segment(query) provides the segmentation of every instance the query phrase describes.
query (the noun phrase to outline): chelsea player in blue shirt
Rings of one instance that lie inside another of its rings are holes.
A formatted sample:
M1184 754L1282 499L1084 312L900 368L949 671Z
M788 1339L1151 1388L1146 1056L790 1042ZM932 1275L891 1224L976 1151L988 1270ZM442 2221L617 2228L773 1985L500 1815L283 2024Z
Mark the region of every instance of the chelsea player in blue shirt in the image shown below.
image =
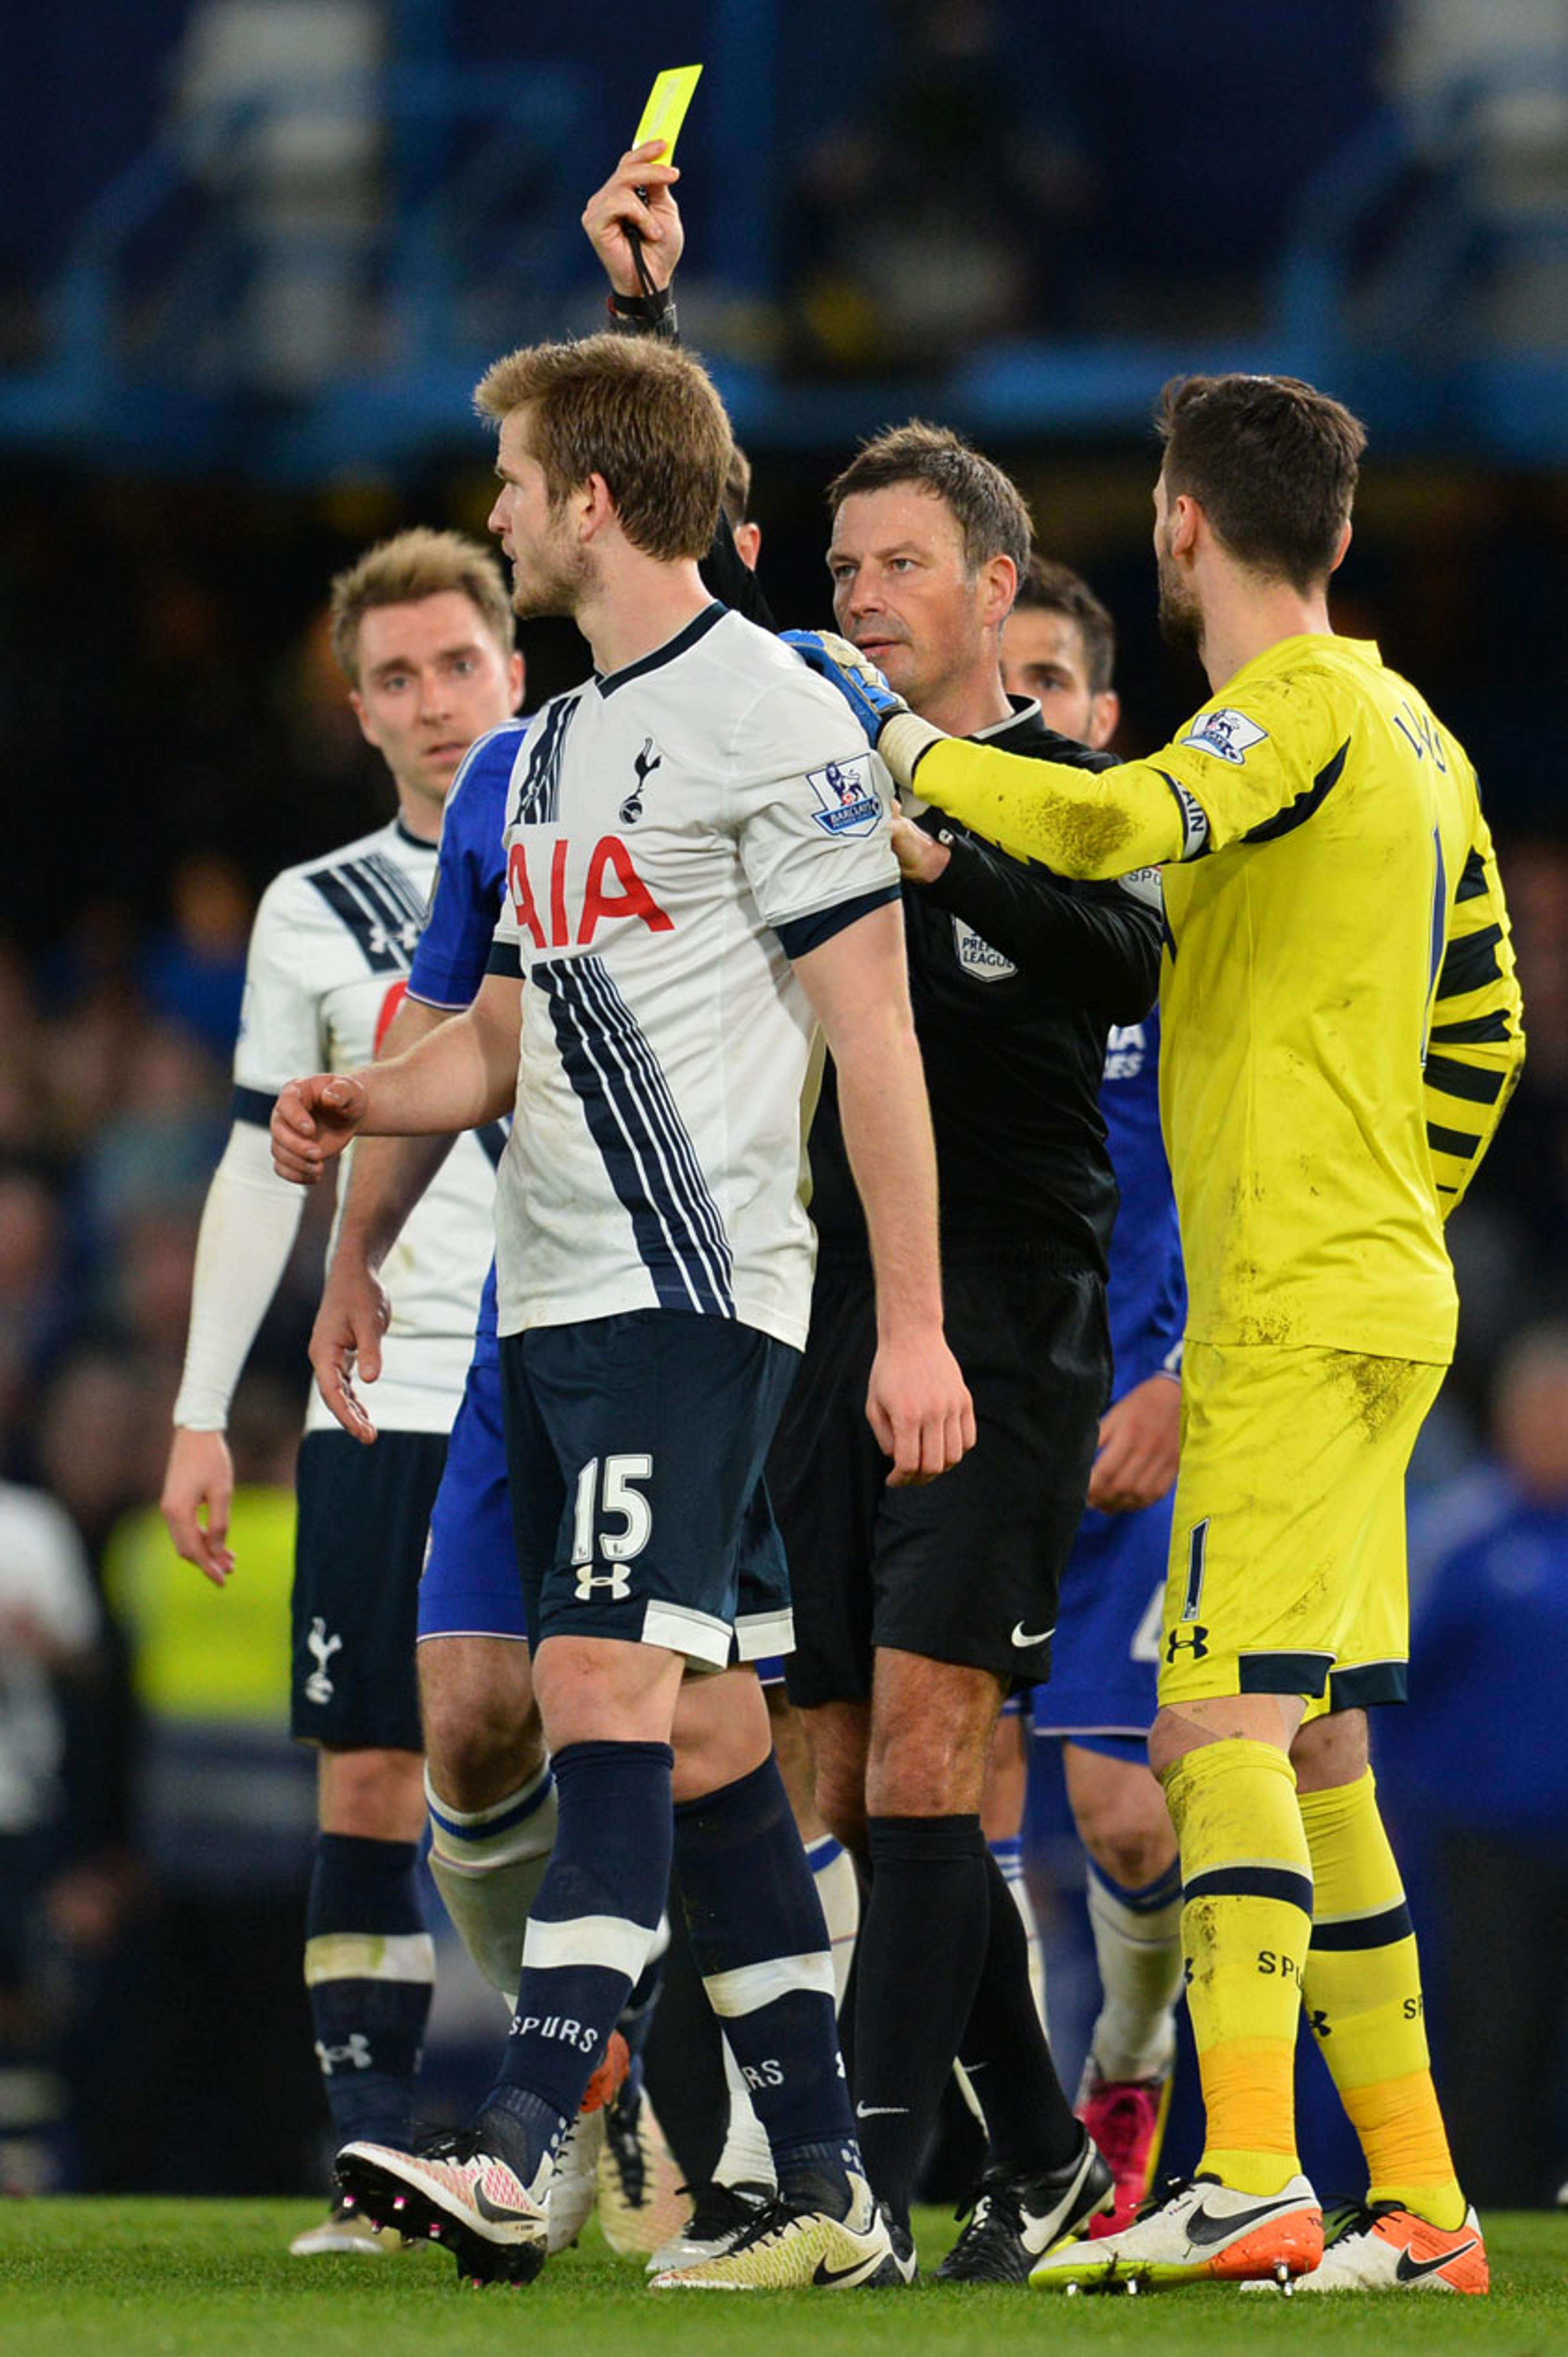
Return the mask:
M1176 1212L1157 1110L1158 1007L1138 1023L1112 1028L1100 1100L1120 1198L1110 1253L1107 1297L1115 1371L1113 1401L1103 1420L1083 1524L1062 1580L1050 1681L1034 1691L1035 1738L1060 1740L1069 1802L1090 1859L1089 1908L1102 1991L1077 2108L1116 2177L1116 2206L1089 2229L1102 2233L1127 2223L1146 2191L1163 2135L1175 2050L1174 2005L1181 1985L1180 1886L1175 1834L1145 1751L1155 1711L1159 1598L1163 1592L1177 1458L1180 1358L1186 1297ZM1003 638L1003 680L1013 694L1035 696L1050 726L1097 748L1109 744L1120 715L1112 683L1114 631L1111 616L1081 578L1064 565L1036 561L1025 576Z

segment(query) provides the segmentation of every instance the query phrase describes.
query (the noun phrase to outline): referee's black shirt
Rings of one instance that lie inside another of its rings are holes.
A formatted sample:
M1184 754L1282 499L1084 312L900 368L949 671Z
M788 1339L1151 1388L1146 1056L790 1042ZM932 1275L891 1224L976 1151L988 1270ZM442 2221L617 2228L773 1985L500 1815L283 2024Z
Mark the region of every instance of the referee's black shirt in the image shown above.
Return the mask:
M937 1151L943 1244L993 1247L1000 1257L1015 1246L1103 1275L1117 1198L1099 1099L1109 1026L1140 1021L1156 998L1162 922L1155 895L1134 885L1071 882L1004 854L933 810L917 822L951 847L948 866L933 885L905 883L904 904L913 1012L924 1060ZM811 1211L825 1259L866 1252L865 1224L845 1155L831 1062L811 1135ZM1014 716L979 737L1015 753L1101 770L1116 760L1049 730L1034 703L1013 697Z

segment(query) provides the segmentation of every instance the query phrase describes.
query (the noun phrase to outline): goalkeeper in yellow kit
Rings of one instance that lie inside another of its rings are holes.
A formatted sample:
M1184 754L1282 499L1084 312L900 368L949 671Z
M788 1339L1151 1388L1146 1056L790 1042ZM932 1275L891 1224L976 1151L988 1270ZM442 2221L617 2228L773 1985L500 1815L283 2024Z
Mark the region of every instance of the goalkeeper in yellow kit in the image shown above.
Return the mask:
M1161 1099L1189 1287L1182 1448L1151 1755L1181 1841L1187 1985L1208 2117L1200 2168L1120 2234L1050 2252L1033 2275L1045 2287L1299 2279L1304 2288L1487 2289L1483 2238L1455 2178L1430 2074L1415 1943L1369 1767L1365 1705L1403 1699L1407 1633L1403 1483L1410 1450L1452 1354L1457 1300L1443 1232L1516 1080L1524 1048L1507 916L1469 759L1412 687L1383 665L1375 646L1331 633L1326 586L1346 548L1363 430L1342 406L1294 379L1233 376L1175 381L1158 413L1165 456L1154 500L1163 624L1198 650L1212 698L1158 755L1096 775L947 737L909 712L841 641L801 646L854 703L900 785L1004 847L1072 877L1109 877L1158 863L1165 888ZM1367 2156L1369 2195L1328 2225L1295 2151L1292 2058L1302 2004Z

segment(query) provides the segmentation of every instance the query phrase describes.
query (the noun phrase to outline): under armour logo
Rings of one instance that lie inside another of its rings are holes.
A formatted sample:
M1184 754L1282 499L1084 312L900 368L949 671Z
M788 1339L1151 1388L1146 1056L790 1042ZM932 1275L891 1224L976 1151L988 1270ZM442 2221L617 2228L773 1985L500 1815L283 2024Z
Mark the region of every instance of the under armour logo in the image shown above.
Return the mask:
M591 1563L578 1566L575 1570L575 1600L589 1602L596 1590L607 1590L607 1600L618 1602L628 1599L630 1593L630 1575L628 1569L619 1566L597 1571Z
M412 955L422 930L419 923L410 920L390 930L379 921L372 920L368 930L367 939L370 954L378 959L383 957L394 944L408 955Z
M356 2070L368 2070L372 2067L373 2058L368 2038L363 2033L353 2032L343 2044L328 2046L318 2040L315 2042L315 2051L324 2076L331 2076L337 2071L349 2066Z
M1316 2036L1321 2040L1326 2039L1331 2033L1326 2010L1318 2009L1308 2014L1308 2026Z
M1167 1637L1165 1659L1167 1664L1174 1663L1179 1650L1190 1649L1195 1662L1207 1658L1208 1630L1204 1626L1196 1624L1185 1629L1179 1627L1171 1631Z
M304 1691L306 1698L313 1704L324 1705L331 1699L335 1691L334 1682L328 1674L327 1664L334 1654L342 1648L342 1638L335 1633L328 1638L323 1617L315 1617L306 1637L306 1644L317 1665L306 1681Z
M661 757L654 752L654 741L650 737L645 739L641 751L634 759L637 782L633 791L621 804L618 814L618 823L623 825L633 824L641 816L643 790L648 777L661 765Z

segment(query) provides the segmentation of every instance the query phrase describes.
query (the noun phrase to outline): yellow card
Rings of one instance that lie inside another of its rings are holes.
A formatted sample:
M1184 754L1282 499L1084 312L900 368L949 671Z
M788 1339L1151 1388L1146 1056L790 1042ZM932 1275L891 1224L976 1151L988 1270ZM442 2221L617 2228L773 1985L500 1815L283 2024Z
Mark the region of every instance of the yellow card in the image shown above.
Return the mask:
M700 64L662 70L656 78L631 144L634 148L655 137L667 142L666 154L659 160L665 165L672 163L676 140L703 67Z

